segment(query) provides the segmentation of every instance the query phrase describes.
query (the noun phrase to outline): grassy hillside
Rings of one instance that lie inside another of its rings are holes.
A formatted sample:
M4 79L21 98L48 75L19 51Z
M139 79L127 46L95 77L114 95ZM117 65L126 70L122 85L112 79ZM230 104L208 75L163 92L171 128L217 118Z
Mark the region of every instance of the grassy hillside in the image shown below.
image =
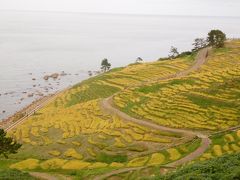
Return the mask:
M15 129L9 132L9 135L24 144L17 155L12 155L10 158L20 162L11 166L11 168L16 168L21 170L56 171L59 169L64 169L64 173L71 174L73 169L78 171L73 174L90 175L88 171L82 173L81 169L91 169L92 173L110 170L121 167L131 167L142 166L153 163L158 164L166 163L180 158L198 147L199 141L184 138L177 134L158 131L132 123L123 121L118 117L107 114L100 107L101 99L112 95L128 86L135 86L146 81L154 80L162 77L166 77L177 72L188 68L193 62L193 56L188 56L172 61L168 61L138 64L128 66L125 68L119 68L95 77L89 79L60 94L55 101L40 110ZM179 146L176 145L189 141L186 145ZM171 146L177 146L176 148L171 148ZM160 158L160 161L155 161Z
M21 179L28 180L35 180L35 178L31 176L26 172L22 172L17 170L6 170L6 169L4 170L0 169L0 179L3 180Z
M228 128L239 124L240 114L240 48L240 41L235 41L230 43L227 43L225 48L217 49L212 50L208 58L208 62L202 66L200 70L193 72L187 76L180 78L174 78L169 80L150 83L147 85L131 88L123 91L115 96L114 99L115 105L123 111L133 116L142 118L166 126L180 128L186 128L210 130L218 130Z
M58 95L56 99L30 117L16 128L10 131L8 135L13 137L23 145L18 154L10 156L10 160L0 159L0 167L7 169L16 169L26 171L32 171L67 174L73 177L89 179L97 175L119 169L137 167L145 167L149 171L180 159L194 151L201 145L200 139L192 136L188 137L178 133L157 130L122 119L115 115L111 115L102 108L101 103L104 98L114 95L114 104L121 110L129 115L165 126L192 129L200 129L207 133L221 129L239 125L240 113L240 41L228 42L225 48L211 51L207 63L198 70L182 78L167 78L190 67L194 64L194 54L172 60L130 65L124 68L117 68L108 72L84 81ZM202 161L228 153L240 152L239 131L216 135L211 137L213 143L205 153L197 161ZM130 172L127 176L133 177Z
M237 154L233 155L225 155L225 156L206 161L205 162L197 163L178 169L176 172L170 173L164 176L160 175L151 178L147 177L142 179L161 180L206 180L204 179L213 180L217 179L220 180L230 180L239 179L240 177L240 154Z

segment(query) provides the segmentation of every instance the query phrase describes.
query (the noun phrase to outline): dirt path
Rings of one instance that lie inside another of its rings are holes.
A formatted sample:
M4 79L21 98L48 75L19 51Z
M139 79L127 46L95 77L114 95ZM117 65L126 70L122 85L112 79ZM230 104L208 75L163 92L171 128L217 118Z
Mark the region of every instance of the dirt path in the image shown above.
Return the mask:
M149 83L163 80L167 80L173 78L177 78L185 76L189 74L190 72L198 70L206 61L209 54L209 52L211 48L209 47L207 48L205 48L199 51L195 59L195 61L193 65L187 69L180 72L178 72L174 74L159 78L147 80L130 86L125 89L128 89L134 87L142 86Z
M162 126L154 123L147 120L134 118L126 114L115 107L114 108L113 101L113 96L110 97L105 99L101 102L102 109L111 114L119 116L123 120L132 122L140 125L149 127L158 130L162 131L166 131L174 133L177 133L187 137L194 137L196 136L201 139L201 144L195 151L176 161L168 164L165 166L172 167L176 167L180 165L184 164L195 159L204 153L207 149L211 143L211 141L209 137L203 133L190 130L183 129L179 129ZM163 80L182 77L188 75L190 72L198 70L206 61L208 56L209 48L207 48L200 50L199 53L198 52L194 65L192 66L188 69L170 76L159 79L159 80ZM100 180L118 174L136 170L144 168L142 167L137 167L135 168L126 168L113 171L102 175L95 178L95 180Z
M34 177L39 179L46 180L58 180L56 177L46 173L34 172L30 172L29 174Z
M67 177L63 175L58 174L54 175L48 174L49 173L35 172L30 172L29 174L34 177L38 179L45 180L72 180L72 179L71 177Z

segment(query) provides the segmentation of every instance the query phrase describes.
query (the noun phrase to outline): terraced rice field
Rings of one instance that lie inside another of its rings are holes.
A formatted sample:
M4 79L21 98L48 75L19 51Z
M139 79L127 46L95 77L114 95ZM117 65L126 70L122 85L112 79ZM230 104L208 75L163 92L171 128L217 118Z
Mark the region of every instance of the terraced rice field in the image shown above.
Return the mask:
M212 139L212 144L208 150L201 156L199 160L202 161L225 155L226 154L230 154L239 153L240 151L240 130L236 130L238 131L227 132L216 135L213 135L211 139Z
M175 59L174 61L159 61L150 63L146 63L136 64L130 65L124 68L118 68L111 70L111 71L87 80L75 86L66 93L68 93L65 106L71 106L83 102L95 99L108 97L119 91L124 89L130 86L136 86L145 82L156 80L160 78L167 77L181 71L189 68L193 64L194 56L185 56L187 57Z
M229 127L238 125L240 117L240 45L240 41L233 41L235 42L228 43L225 48L214 50L209 54L208 62L202 66L200 70L195 71L184 77L152 82L147 85L126 89L114 96L114 102L116 106L129 115L148 120L166 126L177 128L188 128L215 131L216 130L225 129Z
M202 146L203 139L209 140L206 135L187 129L195 129L200 130L208 134L214 131L234 126L239 125L240 111L240 41L228 42L225 48L211 51L205 64L200 69L182 77L176 78L175 74L188 69L194 64L194 55L172 60L130 65L125 68L118 68L111 71L89 79L73 87L58 95L53 102L36 112L17 127L9 131L8 135L13 137L23 145L18 154L10 156L11 162L0 161L6 163L10 168L31 171L57 172L88 179L100 174L112 172L118 169L140 168L135 172L146 172L139 169L143 168L150 170L155 167L159 168L170 163L181 159ZM240 147L239 140L239 131L211 137L214 144L197 160L204 160L227 153L239 152ZM164 126L182 129L189 133L189 137L184 134L174 131L163 131L122 119L116 115L108 113L101 105L103 99L113 96L114 106L129 115L150 122ZM125 177L130 177L132 173L127 173Z
M141 152L155 152L167 145L176 144L177 141L182 141L182 138L178 135L172 134L165 132L159 132L136 124L123 122L118 117L110 116L101 112L98 100L93 100L75 105L70 108L63 108L59 105L56 109L56 102L60 101L59 96L56 101L39 111L16 129L9 132L9 135L13 136L15 139L24 144L24 146L16 157L24 159L33 157L31 152L34 152L34 158L41 159L61 158L62 159L73 159L87 161L96 161L101 160L98 154L104 154L108 155L121 154L123 158L130 158Z
M50 171L54 169L70 170L93 169L111 169L123 167L127 167L150 166L156 164L164 164L180 158L184 156L198 147L199 143L190 139L177 134L155 130L132 123L121 120L119 117L107 114L100 107L100 101L104 98L110 96L119 91L129 86L133 86L151 80L155 80L162 77L166 77L177 72L188 68L193 62L193 57L190 56L172 61L157 62L131 65L125 68L120 68L96 77L89 79L58 95L54 101L35 113L15 129L11 130L8 134L24 145L17 154L10 157L18 162L11 165L10 167L22 170L32 170L41 169L41 171ZM187 145L175 146L185 142L189 142Z

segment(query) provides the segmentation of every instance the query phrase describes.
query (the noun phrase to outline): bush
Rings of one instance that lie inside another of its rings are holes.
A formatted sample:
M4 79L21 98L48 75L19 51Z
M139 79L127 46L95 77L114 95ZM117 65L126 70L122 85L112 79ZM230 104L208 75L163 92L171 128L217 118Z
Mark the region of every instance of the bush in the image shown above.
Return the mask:
M224 41L226 40L226 36L222 31L218 30L212 30L208 33L208 37L207 40L209 44L210 45L217 48L220 48L224 46Z
M221 157L209 160L204 162L192 164L179 169L175 172L171 172L165 175L165 176L158 175L155 177L150 179L163 180L191 180L197 179L199 180L204 179L213 180L217 179L218 180L227 180L240 179L240 154L236 154L234 155L228 155Z
M29 173L19 171L17 170L0 170L0 179L3 180L10 180L17 179L21 180L19 179L28 180L34 180L36 179L28 174Z

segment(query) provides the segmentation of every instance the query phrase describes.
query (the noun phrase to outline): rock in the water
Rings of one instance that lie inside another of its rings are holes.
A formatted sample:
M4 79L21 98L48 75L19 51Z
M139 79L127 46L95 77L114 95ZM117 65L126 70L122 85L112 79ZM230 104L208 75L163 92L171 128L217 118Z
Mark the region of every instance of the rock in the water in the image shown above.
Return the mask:
M37 80L35 79L37 78L32 78L33 81Z
M35 95L32 93L27 95L29 96L27 97L33 97Z
M45 95L42 93L38 93L37 95L42 97L43 96Z
M55 73L51 75L51 78L56 79L60 76L59 75L58 73Z
M49 78L49 76L47 75L43 77L44 80L48 80Z
M60 75L62 76L66 76L67 74L67 72L66 74L63 70Z
M54 80L58 78L59 76L59 74L58 73L54 73L50 75L46 75L42 78L45 80L48 80L49 78L53 78Z

